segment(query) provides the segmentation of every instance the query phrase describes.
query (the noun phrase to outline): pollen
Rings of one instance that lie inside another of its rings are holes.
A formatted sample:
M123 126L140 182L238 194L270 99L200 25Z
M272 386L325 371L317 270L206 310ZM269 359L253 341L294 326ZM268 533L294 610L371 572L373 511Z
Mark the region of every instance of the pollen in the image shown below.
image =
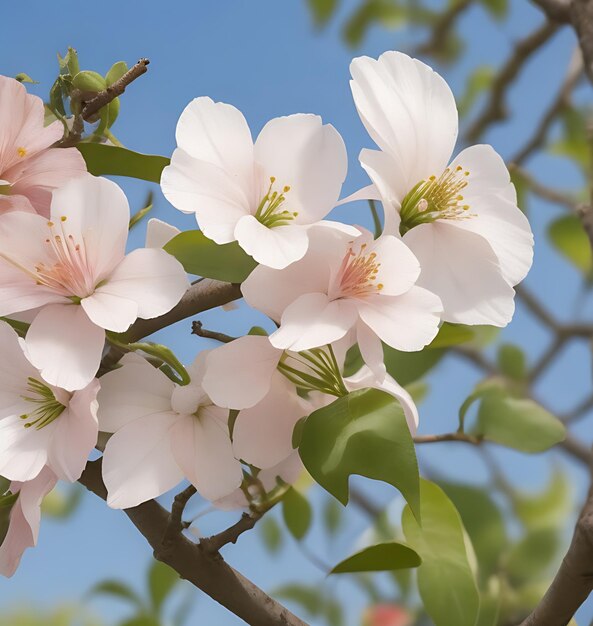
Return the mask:
M27 154L27 150L23 147L18 147L17 149L17 153L20 158L24 158Z
M377 256L375 252L365 253L368 244L361 244L356 252L351 245L343 260L340 269L337 275L336 298L364 298L370 295L376 294L384 288L384 284L376 282L382 264L377 260Z
M284 205L291 188L289 185L284 185L280 193L273 189L277 178L272 175L269 179L270 182L266 193L260 202L255 213L255 218L263 225L269 228L288 225L292 220L298 216L298 212L287 210Z

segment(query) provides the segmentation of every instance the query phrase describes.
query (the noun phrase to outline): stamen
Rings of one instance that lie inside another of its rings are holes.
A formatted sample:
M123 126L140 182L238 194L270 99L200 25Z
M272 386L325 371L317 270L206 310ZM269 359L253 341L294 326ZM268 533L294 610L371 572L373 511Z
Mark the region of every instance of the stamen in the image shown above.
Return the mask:
M255 216L260 223L269 228L288 225L294 218L298 216L298 212L293 212L281 208L286 199L286 195L290 190L290 186L284 185L282 192L272 191L276 178L272 175L267 192L261 201L256 211Z
M57 400L52 390L45 384L29 376L27 388L28 396L22 396L23 399L35 405L35 408L29 413L20 415L20 419L26 422L23 425L26 429L34 427L37 431L56 420L62 413L66 407Z
M358 252L354 252L353 247L350 247L343 260L337 275L336 286L334 298L363 298L381 291L385 286L381 283L376 283L381 263L377 261L377 256L375 252L365 254L366 244L361 244Z
M17 149L17 153L20 158L24 158L27 154L27 150L23 147L18 147Z

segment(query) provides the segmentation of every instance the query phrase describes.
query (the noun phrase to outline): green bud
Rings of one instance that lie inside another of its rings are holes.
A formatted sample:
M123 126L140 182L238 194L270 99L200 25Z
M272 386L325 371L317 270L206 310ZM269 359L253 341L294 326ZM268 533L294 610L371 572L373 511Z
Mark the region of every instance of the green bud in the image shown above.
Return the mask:
M120 102L119 98L116 98L112 101L111 101L107 107L108 111L108 117L107 128L109 128L113 125L117 118L119 113L120 107Z
M25 73L20 73L15 76L16 80L22 83L26 83L39 84L39 82L34 80L28 75Z
M128 70L128 65L123 61L119 61L114 64L106 74L105 79L107 86L111 85L122 77Z
M107 86L104 78L99 74L97 72L85 70L77 73L72 80L72 86L84 93L90 92L95 93L104 90Z

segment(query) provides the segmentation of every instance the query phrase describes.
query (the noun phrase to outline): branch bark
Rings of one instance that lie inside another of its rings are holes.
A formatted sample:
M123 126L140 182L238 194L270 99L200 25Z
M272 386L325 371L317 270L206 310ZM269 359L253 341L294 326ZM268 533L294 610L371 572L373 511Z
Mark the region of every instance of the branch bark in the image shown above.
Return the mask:
M308 626L304 622L227 564L218 553L212 555L179 533L164 545L163 541L170 521L170 514L153 499L136 507L125 510L127 516L146 539L154 551L155 558L172 567L178 574L252 626ZM79 481L88 489L105 500L107 493L101 475L101 460L89 462Z

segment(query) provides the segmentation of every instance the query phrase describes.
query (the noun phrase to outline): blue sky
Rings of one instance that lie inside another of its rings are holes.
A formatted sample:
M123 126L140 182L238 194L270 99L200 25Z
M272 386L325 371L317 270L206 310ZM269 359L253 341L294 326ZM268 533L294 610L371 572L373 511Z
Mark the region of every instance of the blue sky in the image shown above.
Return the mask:
M24 71L40 82L31 90L45 96L56 73L55 53L71 45L78 49L82 68L104 72L119 59L132 63L144 56L151 58L150 72L127 90L114 132L125 145L139 151L169 155L174 147L174 129L179 114L191 99L202 94L233 104L243 111L255 135L271 117L298 112L315 112L334 125L344 137L349 152L350 168L344 195L368 183L356 159L361 148L372 146L357 116L350 95L348 66L352 57L361 54L376 56L388 49L405 49L416 36L404 30L390 32L374 27L362 47L354 52L343 46L336 23L322 33L315 32L303 0L199 0L116 2L54 4L36 0L11 4L0 45L0 73L11 76ZM67 524L49 522L42 527L40 546L27 554L16 577L0 585L0 606L5 607L20 603L50 605L68 600L84 600L84 594L99 578L118 577L140 586L151 551L122 513L108 510L103 503L88 495L78 514ZM557 35L534 62L529 62L520 84L511 91L509 103L514 122L495 128L486 139L507 157L531 134L537 114L545 109L552 94L541 86L555 85L565 70L575 40L568 29ZM468 12L461 25L470 42L467 53L456 68L440 68L458 96L462 92L464 76L472 67L505 59L512 43L540 21L537 11L525 0L516 1L508 24L495 25L479 6ZM559 212L557 208L534 200L529 207L536 238L535 264L527 282L563 318L570 319L582 286L577 274L545 246L545 225ZM229 562L266 589L295 578L314 583L324 579L292 543L272 562L254 533L227 551ZM448 358L431 378L431 395L421 408L421 431L440 432L454 428L456 412L478 378L468 365ZM556 367L543 378L537 392L556 410L570 408L591 389L590 350L583 342L568 345ZM529 458L506 450L498 452L509 478L527 489L544 485L553 455L569 468L577 493L583 493L585 474L557 453ZM426 468L446 467L447 477L478 482L485 480L486 472L475 452L462 446L443 445L422 449L419 457ZM526 350L532 360L545 349L548 335L519 305L515 320L503 334L504 340L515 342ZM343 538L328 549L317 526L306 543L331 562L345 555L365 526L365 518L355 511ZM233 313L209 312L200 317L206 326L238 335L262 319L243 306ZM558 158L538 157L532 168L540 178L567 188L583 183L574 168ZM186 362L210 342L188 337L188 322L160 334L159 339L171 345ZM230 626L241 622L199 593L196 609L202 623ZM157 188L155 215L186 228L196 227L193 219L170 208ZM356 624L363 602L352 585L341 580L336 584L348 597L349 623ZM336 210L333 217L362 224L371 223L363 204ZM149 184L121 180L134 210L141 206ZM94 601L91 606L111 621L126 613L122 605ZM377 501L387 501L394 493L386 487L360 482ZM203 532L213 532L229 518L214 515L204 518ZM348 15L357 0L343 0L339 15ZM592 313L589 299L578 310L584 319ZM583 610L581 624L593 616L592 603ZM585 422L579 433L590 443L590 427ZM132 238L131 245L142 245L142 227Z

